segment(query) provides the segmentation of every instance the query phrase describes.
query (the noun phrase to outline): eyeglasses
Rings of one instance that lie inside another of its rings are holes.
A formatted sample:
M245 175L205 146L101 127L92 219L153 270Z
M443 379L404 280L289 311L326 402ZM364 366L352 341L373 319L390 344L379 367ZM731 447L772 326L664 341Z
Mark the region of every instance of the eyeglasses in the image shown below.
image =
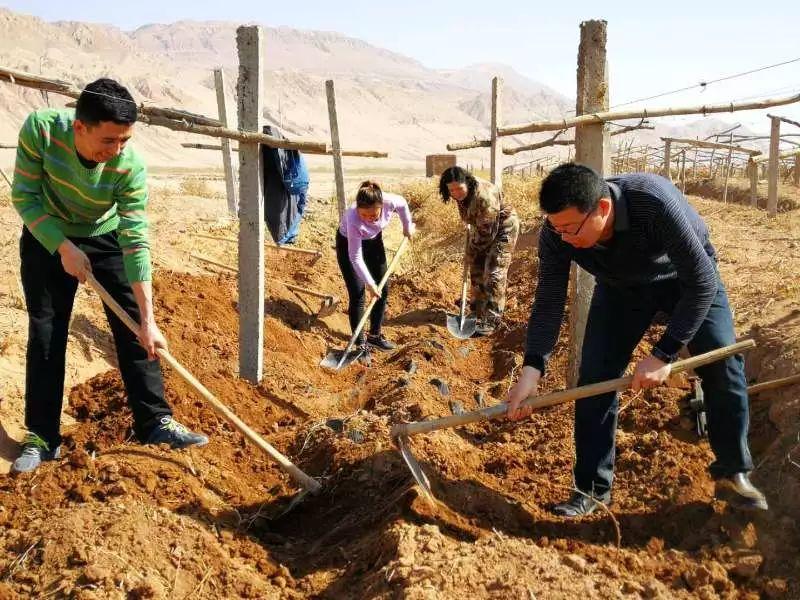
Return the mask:
M545 218L545 222L546 226L559 235L563 237L564 236L577 237L580 233L580 232L588 219L595 211L594 209L587 213L574 232L571 232L557 227L553 225L549 218Z

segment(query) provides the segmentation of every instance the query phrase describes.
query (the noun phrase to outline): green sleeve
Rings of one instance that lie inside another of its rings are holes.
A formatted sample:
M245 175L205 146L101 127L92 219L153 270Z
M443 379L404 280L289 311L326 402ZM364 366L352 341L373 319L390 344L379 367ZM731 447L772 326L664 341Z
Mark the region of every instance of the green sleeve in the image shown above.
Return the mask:
M51 254L55 253L62 242L66 239L53 216L49 215L44 207L42 187L44 146L41 125L34 112L27 118L20 131L12 189L12 204L21 217L25 225L34 236Z
M135 282L150 281L152 277L149 239L148 241L149 227L146 211L148 197L146 168L142 165L137 165L118 182L115 192L115 199L120 220L117 232L120 246L122 250L125 270L129 282Z

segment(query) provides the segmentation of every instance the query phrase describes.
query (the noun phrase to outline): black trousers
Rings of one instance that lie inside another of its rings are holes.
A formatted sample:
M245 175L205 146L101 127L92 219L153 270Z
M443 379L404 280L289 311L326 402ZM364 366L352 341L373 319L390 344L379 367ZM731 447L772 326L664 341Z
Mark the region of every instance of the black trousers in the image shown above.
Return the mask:
M52 449L61 443L60 420L64 388L66 351L69 323L78 281L64 271L59 253L52 255L24 227L20 243L21 275L29 319L26 372L25 421L27 429L43 438ZM104 307L115 343L120 370L134 418L134 432L142 442L160 418L172 413L164 397L164 387L159 361L148 361L146 352L135 336L108 307ZM86 253L91 263L93 275L117 302L138 322L141 317L132 290L124 271L122 252L118 244L116 231L102 236L70 239Z
M365 310L365 285L357 276L350 261L348 253L348 239L337 230L336 237L336 244L337 260L347 288L349 299L348 313L351 331L355 330ZM382 234L378 234L374 239L362 240L362 250L365 263L369 272L377 284L387 271L386 257ZM389 288L388 280L382 291L381 296L375 304L370 314L370 334L379 335L381 331L388 295Z

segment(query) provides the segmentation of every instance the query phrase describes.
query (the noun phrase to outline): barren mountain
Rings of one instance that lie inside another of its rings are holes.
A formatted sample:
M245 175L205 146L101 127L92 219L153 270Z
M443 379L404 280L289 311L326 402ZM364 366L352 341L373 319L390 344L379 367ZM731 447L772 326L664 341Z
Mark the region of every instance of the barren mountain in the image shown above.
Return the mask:
M265 82L263 92L266 121L278 125L290 136L321 140L330 139L324 83L327 78L335 80L341 139L344 148L387 150L392 157L381 165L421 167L425 154L444 152L446 143L488 137L491 77L498 74L504 78L503 117L506 124L569 116L573 101L503 64L478 64L455 70L435 70L405 56L338 33L264 27ZM156 103L210 115L217 115L212 69L221 66L226 70L229 103L233 105L237 72L236 23L183 21L166 25L147 25L129 33L111 25L46 21L0 8L0 64L82 85L100 76L111 76L125 83L138 101ZM180 141L211 141L143 125L135 143L153 166L220 166L219 153L182 149ZM27 112L47 104L62 106L66 98L0 83L0 142L12 142ZM724 128L718 120L707 119L698 127L669 127L661 124L656 132L636 132L637 143L657 144L659 135L697 135L699 130ZM461 154L463 160L478 165L489 158L484 149ZM509 147L547 137L541 133L504 141ZM13 161L13 151L0 152L0 165ZM331 160L319 156L311 164L328 166ZM512 159L522 163L533 157L522 154Z

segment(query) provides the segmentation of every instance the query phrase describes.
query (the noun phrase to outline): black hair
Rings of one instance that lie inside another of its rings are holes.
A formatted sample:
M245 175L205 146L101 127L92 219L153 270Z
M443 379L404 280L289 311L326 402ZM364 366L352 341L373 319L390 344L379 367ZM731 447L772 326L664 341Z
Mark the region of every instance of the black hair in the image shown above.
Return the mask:
M359 208L370 208L375 206L382 205L383 201L382 191L378 183L368 180L360 184L356 197L356 206Z
M604 197L609 197L610 191L606 182L597 172L587 166L570 162L561 164L549 173L542 183L539 195L539 202L541 210L548 214L555 214L569 207L574 207L585 215L595 209L600 199Z
M116 81L106 78L100 78L87 85L79 96L76 106L75 118L90 126L97 126L100 122L109 121L121 125L129 125L135 123L137 119L137 106L128 90Z
M444 202L448 202L450 198L448 187L448 183L462 183L467 185L468 191L468 196L472 196L477 188L478 184L477 180L470 172L463 168L458 166L453 166L446 169L441 173L439 184L439 192Z

